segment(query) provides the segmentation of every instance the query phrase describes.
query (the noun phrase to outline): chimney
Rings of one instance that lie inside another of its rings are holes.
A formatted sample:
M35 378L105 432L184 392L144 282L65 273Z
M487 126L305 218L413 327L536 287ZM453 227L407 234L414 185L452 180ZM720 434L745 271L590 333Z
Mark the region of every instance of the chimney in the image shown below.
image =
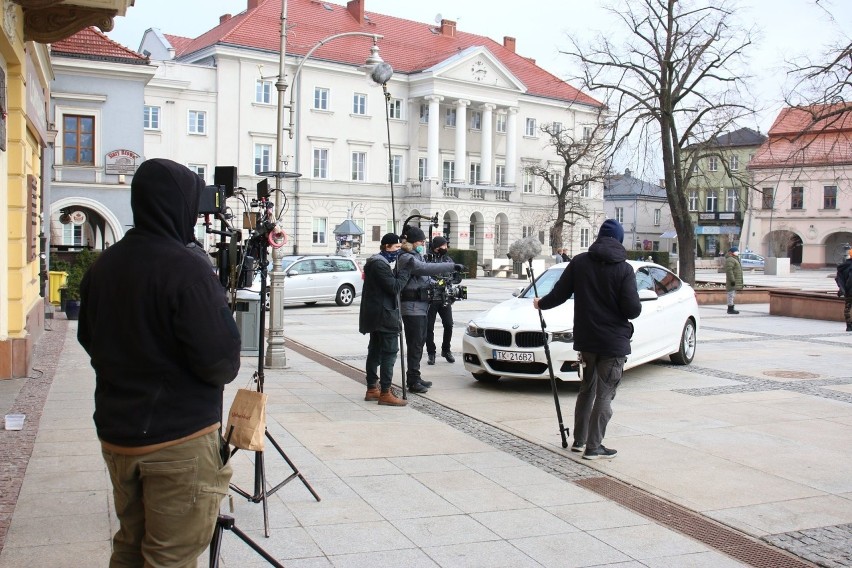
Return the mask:
M347 4L347 9L355 19L359 23L364 23L365 19L365 0L350 0Z
M441 21L441 35L448 37L455 37L456 27L456 22L451 20L443 19Z
M224 23L232 18L232 14L223 14L219 19L219 23L220 25Z
M259 1L260 0L248 0L247 3L247 10L252 10L258 7Z
M503 41L503 46L507 49L514 53L516 52L516 38L508 36L504 36Z

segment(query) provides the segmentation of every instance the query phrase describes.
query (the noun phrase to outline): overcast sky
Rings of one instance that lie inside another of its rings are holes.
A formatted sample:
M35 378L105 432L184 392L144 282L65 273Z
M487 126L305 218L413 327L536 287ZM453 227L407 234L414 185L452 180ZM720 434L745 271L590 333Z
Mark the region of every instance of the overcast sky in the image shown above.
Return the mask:
M429 2L416 2L409 0L366 0L366 10L432 24L438 16L456 21L459 30L487 36L500 43L505 35L517 38L517 53L536 59L539 65L556 75L565 78L571 75L569 58L558 51L569 48L567 33L579 37L591 37L590 32L606 30L612 23L612 16L602 9L602 0L528 0L524 2L495 2L491 0L433 0ZM759 116L756 126L766 133L782 104L781 89L784 77L783 68L785 59L806 54L816 58L828 42L852 36L852 0L740 0L741 9L736 15L743 27L756 26L761 34L752 52L751 67L757 79L756 88L768 109ZM226 13L236 14L246 9L246 0L135 0L135 6L129 8L125 17L115 18L115 30L107 35L131 49L138 49L144 30L157 26L165 33L190 37L195 37L217 25L219 16ZM832 14L834 21L817 6L817 2ZM346 4L345 0L334 0L336 4Z

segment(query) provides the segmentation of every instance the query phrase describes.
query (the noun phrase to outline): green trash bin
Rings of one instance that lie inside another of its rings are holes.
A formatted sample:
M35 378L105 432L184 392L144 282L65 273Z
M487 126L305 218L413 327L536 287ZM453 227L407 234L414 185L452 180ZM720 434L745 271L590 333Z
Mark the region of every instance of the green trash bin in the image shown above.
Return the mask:
M49 295L49 303L56 305L60 305L61 301L61 294L60 290L66 285L67 281L68 273L63 271L48 271Z

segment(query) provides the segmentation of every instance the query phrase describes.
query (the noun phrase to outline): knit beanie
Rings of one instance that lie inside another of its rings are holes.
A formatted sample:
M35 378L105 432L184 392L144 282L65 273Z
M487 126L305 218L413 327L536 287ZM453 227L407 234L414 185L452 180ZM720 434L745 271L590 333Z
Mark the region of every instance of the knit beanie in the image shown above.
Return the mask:
M387 233L382 237L381 242L381 246L389 245L398 244L400 241L399 237L393 233Z
M618 242L623 243L624 231L620 223L613 219L607 219L601 226L598 234L598 238L605 237L611 237L617 240Z
M403 231L402 238L406 240L408 243L412 243L426 240L426 237L423 231L419 228L415 226L406 226Z

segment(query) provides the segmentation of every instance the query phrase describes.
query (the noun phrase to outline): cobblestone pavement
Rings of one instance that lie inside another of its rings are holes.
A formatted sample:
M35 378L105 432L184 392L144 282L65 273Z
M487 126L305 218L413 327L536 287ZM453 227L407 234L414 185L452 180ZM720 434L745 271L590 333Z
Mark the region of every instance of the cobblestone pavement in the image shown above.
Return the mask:
M773 535L764 538L765 541L826 568L839 568L852 566L852 523L834 526L824 527Z

